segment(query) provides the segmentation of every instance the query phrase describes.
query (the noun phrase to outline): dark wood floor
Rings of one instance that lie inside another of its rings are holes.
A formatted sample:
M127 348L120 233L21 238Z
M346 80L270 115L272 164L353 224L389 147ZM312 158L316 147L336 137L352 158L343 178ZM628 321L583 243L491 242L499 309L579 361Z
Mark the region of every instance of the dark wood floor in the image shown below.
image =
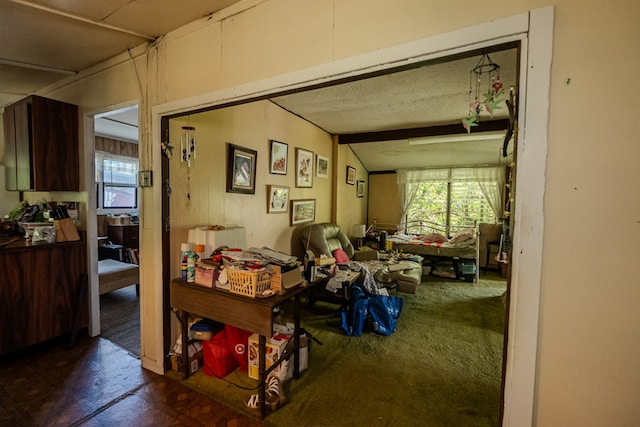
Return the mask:
M254 418L239 413L164 376L158 375L142 368L138 359L106 339L80 336L74 349L69 349L66 341L55 342L27 351L0 358L0 426L215 426L250 427L267 425Z

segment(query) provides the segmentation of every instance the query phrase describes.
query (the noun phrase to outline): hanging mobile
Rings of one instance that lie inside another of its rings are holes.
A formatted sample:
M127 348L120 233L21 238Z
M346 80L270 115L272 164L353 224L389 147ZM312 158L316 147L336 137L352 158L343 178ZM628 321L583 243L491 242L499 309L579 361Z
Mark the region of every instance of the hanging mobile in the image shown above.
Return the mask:
M470 71L469 76L470 81L469 86L469 110L468 117L461 120L464 127L468 134L471 132L471 127L478 126L479 116L483 110L488 112L492 118L495 110L502 109L499 104L504 101L503 96L504 94L503 85L500 79L500 66L492 61L488 54L483 54L474 68ZM489 75L487 92L482 94L485 100L480 101L479 97L481 93L482 78L482 74Z
M181 154L182 152L181 162L186 162L188 167L192 166L191 165L191 158L196 159L196 151L195 128L191 126L182 126L181 147Z

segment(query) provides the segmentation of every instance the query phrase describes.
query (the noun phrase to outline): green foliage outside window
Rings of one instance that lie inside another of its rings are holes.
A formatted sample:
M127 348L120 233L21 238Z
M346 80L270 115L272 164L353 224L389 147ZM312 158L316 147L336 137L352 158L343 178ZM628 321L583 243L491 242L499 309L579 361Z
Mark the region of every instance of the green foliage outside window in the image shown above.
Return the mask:
M407 221L409 225L406 232L410 234L441 233L448 237L466 228L473 227L475 223L486 222L491 223L495 222L495 215L488 202L478 182L456 182L432 181L418 184L418 189L412 204L407 213Z

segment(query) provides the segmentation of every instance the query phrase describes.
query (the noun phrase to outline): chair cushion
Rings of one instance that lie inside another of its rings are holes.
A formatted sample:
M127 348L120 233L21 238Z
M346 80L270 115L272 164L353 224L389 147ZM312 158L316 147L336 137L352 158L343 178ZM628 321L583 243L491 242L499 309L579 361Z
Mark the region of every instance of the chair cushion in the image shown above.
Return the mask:
M339 248L333 251L333 257L334 257L337 264L345 264L349 263L350 260L346 253L343 249Z

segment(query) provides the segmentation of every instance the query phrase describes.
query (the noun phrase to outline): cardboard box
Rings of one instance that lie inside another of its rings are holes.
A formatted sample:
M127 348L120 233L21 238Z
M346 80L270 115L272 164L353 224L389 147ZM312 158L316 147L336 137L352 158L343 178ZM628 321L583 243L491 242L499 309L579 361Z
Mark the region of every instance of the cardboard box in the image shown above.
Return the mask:
M336 263L335 258L333 257L316 257L315 260L316 265L319 266L332 265Z
M302 284L305 280L300 269L298 264L295 268L282 274L282 267L278 265L270 265L274 273L271 279L271 289L275 292L281 294L294 287Z
M209 230L207 226L201 226L188 230L188 242L205 245L205 249L204 251L205 257L209 257L214 250L221 246L227 246L231 248L246 248L246 235L244 227L229 227L223 230Z
M199 285L209 287L209 288L214 287L217 279L217 275L215 267L204 264L198 264L195 268L195 283Z
M203 355L202 350L192 352L190 348L189 363L189 373L192 374L196 372L199 368L203 366ZM181 354L171 354L171 359L172 369L179 372L182 372L183 364L183 359Z
M273 337L271 338L267 338L265 348L265 369L267 369L277 362L284 351L288 342L288 339ZM259 351L258 334L254 334L249 337L248 344L248 374L250 378L259 379L259 362L258 357ZM283 368L282 364L272 371L275 375L280 376L280 372Z

